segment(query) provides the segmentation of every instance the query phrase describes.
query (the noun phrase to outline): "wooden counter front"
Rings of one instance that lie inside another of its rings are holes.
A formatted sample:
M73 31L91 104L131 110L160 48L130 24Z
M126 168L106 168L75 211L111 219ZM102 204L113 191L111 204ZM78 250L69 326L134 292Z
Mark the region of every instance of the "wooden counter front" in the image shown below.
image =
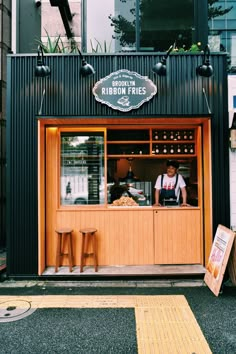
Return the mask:
M70 210L57 209L55 222L51 222L51 228L47 230L46 241L46 266L53 266L55 262L56 238L54 229L57 227L69 226L73 228L73 242L75 265L80 265L81 235L78 230L85 227L94 227L98 230L97 235L98 261L99 265L141 265L164 264L198 264L202 263L202 246L201 213L200 208L180 208L128 207L107 207L102 208L85 208ZM88 257L87 264L92 264L92 260ZM68 264L66 258L64 264Z
M202 236L201 213L199 208L172 208L171 210L167 208L162 208L155 211L154 214L155 256L154 261L155 264L197 264L202 263L203 259L202 254Z

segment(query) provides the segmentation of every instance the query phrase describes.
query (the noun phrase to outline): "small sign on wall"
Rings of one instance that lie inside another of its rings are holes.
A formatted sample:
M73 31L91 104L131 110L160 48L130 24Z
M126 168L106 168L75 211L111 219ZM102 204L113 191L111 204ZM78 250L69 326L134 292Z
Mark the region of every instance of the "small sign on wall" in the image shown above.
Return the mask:
M148 101L157 93L157 89L154 83L147 77L142 76L136 72L132 72L125 69L123 69L118 71L114 72L98 81L95 85L93 89L93 93L97 101L107 105L112 108L124 112L139 108L143 103Z
M204 279L205 282L213 293L218 297L220 290L224 275L227 265L231 250L233 245L235 234L233 231L219 224L218 226L212 246L210 254L206 268L206 273Z

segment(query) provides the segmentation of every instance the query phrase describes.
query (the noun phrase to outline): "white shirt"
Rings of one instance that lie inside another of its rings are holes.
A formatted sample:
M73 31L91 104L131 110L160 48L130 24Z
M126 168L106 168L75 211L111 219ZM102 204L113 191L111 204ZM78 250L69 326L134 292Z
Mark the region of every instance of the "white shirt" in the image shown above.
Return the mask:
M161 181L162 175L159 175L156 181L155 185L155 189L161 190L163 188L169 190L176 189L175 190L175 194L177 198L177 202L179 201L180 191L183 187L186 187L186 184L182 176L183 175L178 174L178 181L176 187L175 189L175 187L176 179L176 175L172 177L168 177L167 174L164 174L164 176L162 186L161 185Z

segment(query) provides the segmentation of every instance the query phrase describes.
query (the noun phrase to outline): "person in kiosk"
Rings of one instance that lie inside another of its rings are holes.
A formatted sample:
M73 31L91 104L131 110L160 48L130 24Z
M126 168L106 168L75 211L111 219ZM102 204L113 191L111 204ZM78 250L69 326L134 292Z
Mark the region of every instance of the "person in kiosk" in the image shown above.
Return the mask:
M179 205L184 207L189 205L187 203L187 198L186 185L182 175L177 173L179 166L178 161L174 160L167 160L167 173L158 176L156 181L155 188L156 189L155 194L155 206L177 206ZM180 190L182 195L182 202L180 205Z

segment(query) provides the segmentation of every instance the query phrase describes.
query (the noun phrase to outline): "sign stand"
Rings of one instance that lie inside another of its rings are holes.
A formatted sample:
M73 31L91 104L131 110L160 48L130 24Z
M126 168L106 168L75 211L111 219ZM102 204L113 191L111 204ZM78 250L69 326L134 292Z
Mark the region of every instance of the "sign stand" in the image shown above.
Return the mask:
M223 279L227 265L229 259L235 236L235 233L231 230L221 225L218 225L208 261L206 269L206 273L204 279L205 282L213 293L218 296L220 291ZM233 260L230 263L232 269Z

